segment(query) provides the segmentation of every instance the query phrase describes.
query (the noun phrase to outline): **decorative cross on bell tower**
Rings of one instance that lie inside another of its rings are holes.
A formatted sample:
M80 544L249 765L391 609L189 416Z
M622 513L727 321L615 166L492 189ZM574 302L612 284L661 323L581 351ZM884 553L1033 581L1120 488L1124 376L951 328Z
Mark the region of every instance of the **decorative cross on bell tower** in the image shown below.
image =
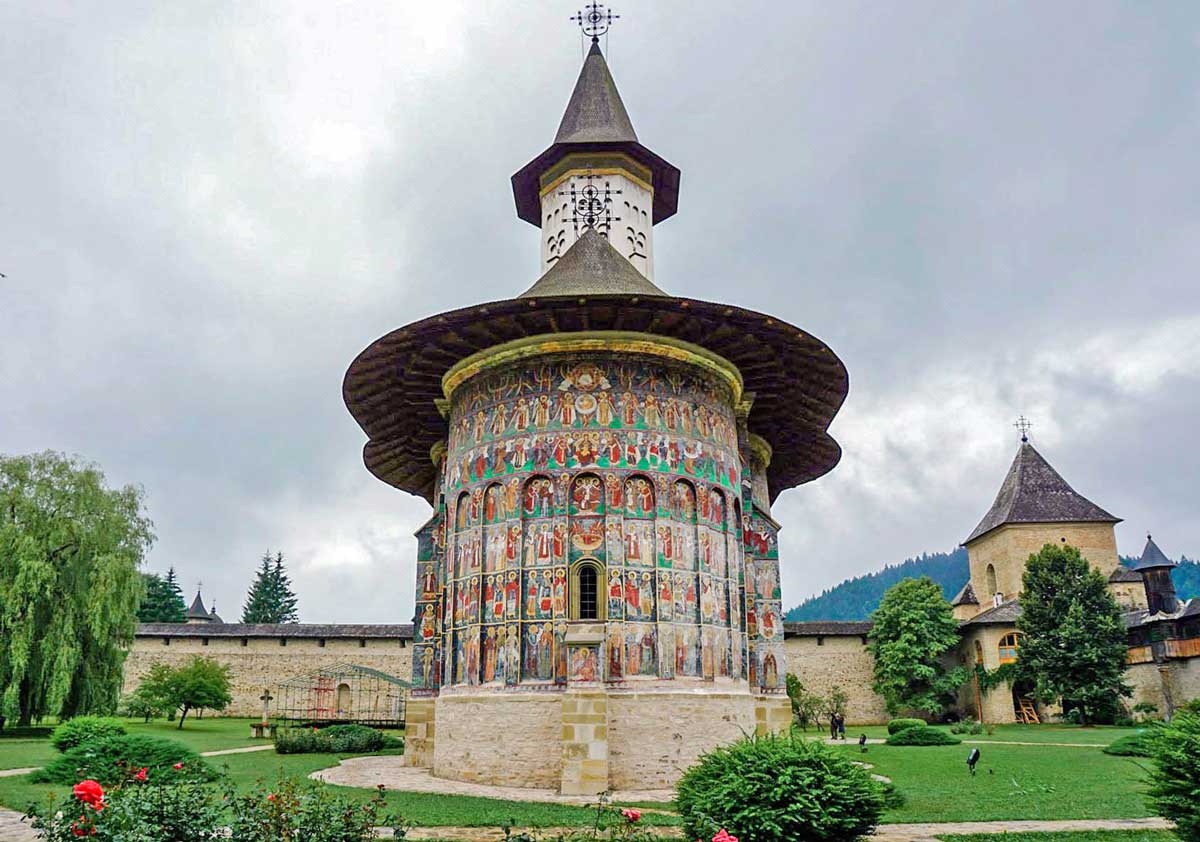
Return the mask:
M569 19L577 22L583 34L590 37L593 44L597 44L601 35L607 34L612 22L620 17L605 6L597 2L592 2Z
M1016 429L1020 431L1021 436L1021 440L1024 444L1028 442L1028 432L1033 425L1024 415L1021 415L1017 421L1013 425Z
M599 44L618 16L604 5L593 1L570 18L592 42L552 145L514 175L512 181L519 217L541 228L541 271L549 271L590 227L600 234L647 279L653 280L652 226L676 213L680 171L639 142Z

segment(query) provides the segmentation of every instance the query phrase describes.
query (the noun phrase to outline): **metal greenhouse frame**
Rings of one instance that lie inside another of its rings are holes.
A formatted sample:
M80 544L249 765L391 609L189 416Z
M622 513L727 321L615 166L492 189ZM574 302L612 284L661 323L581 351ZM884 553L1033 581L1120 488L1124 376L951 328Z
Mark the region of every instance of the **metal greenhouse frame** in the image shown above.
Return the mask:
M406 699L411 683L375 669L351 664L336 664L307 675L297 676L278 683L274 694L278 703L273 710L273 717L282 721L322 723L355 723L371 725L402 726L405 722Z

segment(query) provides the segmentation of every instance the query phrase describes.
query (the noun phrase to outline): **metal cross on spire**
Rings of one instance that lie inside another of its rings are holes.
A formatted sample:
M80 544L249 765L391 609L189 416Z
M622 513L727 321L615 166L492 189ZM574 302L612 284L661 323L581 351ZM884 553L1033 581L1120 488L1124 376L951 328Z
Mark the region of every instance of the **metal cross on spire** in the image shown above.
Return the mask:
M1021 415L1017 421L1012 425L1021 432L1021 440L1024 444L1028 442L1028 432L1033 425L1024 415Z
M578 24L584 35L590 36L592 43L598 43L600 36L607 33L613 21L621 16L614 13L607 6L594 1L589 4L569 19Z

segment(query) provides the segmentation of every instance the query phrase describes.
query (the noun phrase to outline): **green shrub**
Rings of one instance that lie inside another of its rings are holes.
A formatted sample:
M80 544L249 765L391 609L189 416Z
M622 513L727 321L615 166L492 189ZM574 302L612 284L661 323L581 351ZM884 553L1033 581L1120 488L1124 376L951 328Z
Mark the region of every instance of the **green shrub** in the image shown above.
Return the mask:
M231 813L230 842L278 842L282 840L319 840L325 842L374 842L374 827L381 825L392 827L396 832L396 838L403 838L406 830L400 818L384 813L386 803L382 789L366 802L354 801L336 794L329 788L282 778L264 795L260 781L258 791L240 793L231 788L227 795Z
M199 757L195 751L177 741L144 735L121 735L92 739L65 752L45 767L34 774L35 782L74 784L83 779L93 779L106 786L116 784L138 770L146 767L148 784L206 781L214 780L218 776ZM181 769L173 768L180 763Z
M927 724L923 719L909 718L898 718L889 721L887 727L889 735L893 735L908 728L915 727L923 727Z
M1200 714L1195 707L1184 706L1174 717L1170 723L1157 729L1162 738L1153 740L1153 756L1155 768L1151 776L1150 797L1159 814L1175 822L1175 833L1186 842L1200 842L1200 799L1196 798L1197 784L1200 779Z
M34 829L45 842L78 842L79 837L101 842L214 842L225 839L223 806L218 793L201 784L171 784L160 786L144 786L132 781L105 792L104 809L98 810L82 803L72 795L57 803L51 798L47 812L31 807L28 816Z
M885 743L895 746L927 746L956 745L960 744L961 740L938 728L923 725L919 727L909 727L890 736Z
M71 719L57 726L52 733L50 739L52 745L62 753L87 741L100 737L118 736L126 734L126 728L120 720L113 718L90 716L79 716Z
M1143 724L1136 733L1118 738L1103 749L1106 754L1119 756L1152 757L1154 753L1154 742L1162 732L1163 724L1155 721L1151 721Z
M275 747L278 754L318 753L357 753L374 752L389 748L403 748L403 740L386 736L377 729L355 724L332 725L323 729L313 728L290 728L277 731L275 737Z
M676 802L687 839L709 838L722 827L736 837L757 842L790 842L797 839L812 842L838 842L856 839L871 832L885 807L886 791L861 767L854 764L847 753L817 742L783 734L745 738L731 745L720 747L705 755L678 782Z
M954 734L979 735L983 733L983 724L970 717L966 717L950 726L950 732Z

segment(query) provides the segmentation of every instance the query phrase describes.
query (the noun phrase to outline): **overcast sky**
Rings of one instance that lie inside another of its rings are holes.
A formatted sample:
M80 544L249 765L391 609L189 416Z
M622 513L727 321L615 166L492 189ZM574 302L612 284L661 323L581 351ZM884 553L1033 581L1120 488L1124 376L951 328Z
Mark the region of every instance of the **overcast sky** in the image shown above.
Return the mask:
M428 504L377 482L360 462L365 437L341 403L341 377L356 353L386 331L442 310L515 295L536 279L537 230L516 219L508 177L551 142L583 56L570 2L80 2L0 2L0 406L0 452L65 451L99 462L112 483L141 483L158 536L148 567L176 567L190 599L200 579L226 620L237 620L254 567L265 549L286 553L305 621L406 622L412 616L416 528L429 516ZM988 508L1016 449L1015 417L1031 417L1034 443L1076 489L1117 516L1120 551L1138 554L1148 529L1168 555L1200 556L1200 165L1200 8L1196 3L664 2L621 3L608 58L641 141L683 170L679 215L655 229L656 283L675 294L738 304L782 317L828 342L850 370L850 396L831 429L846 453L835 472L778 499L785 604L790 605L847 577L962 541Z

